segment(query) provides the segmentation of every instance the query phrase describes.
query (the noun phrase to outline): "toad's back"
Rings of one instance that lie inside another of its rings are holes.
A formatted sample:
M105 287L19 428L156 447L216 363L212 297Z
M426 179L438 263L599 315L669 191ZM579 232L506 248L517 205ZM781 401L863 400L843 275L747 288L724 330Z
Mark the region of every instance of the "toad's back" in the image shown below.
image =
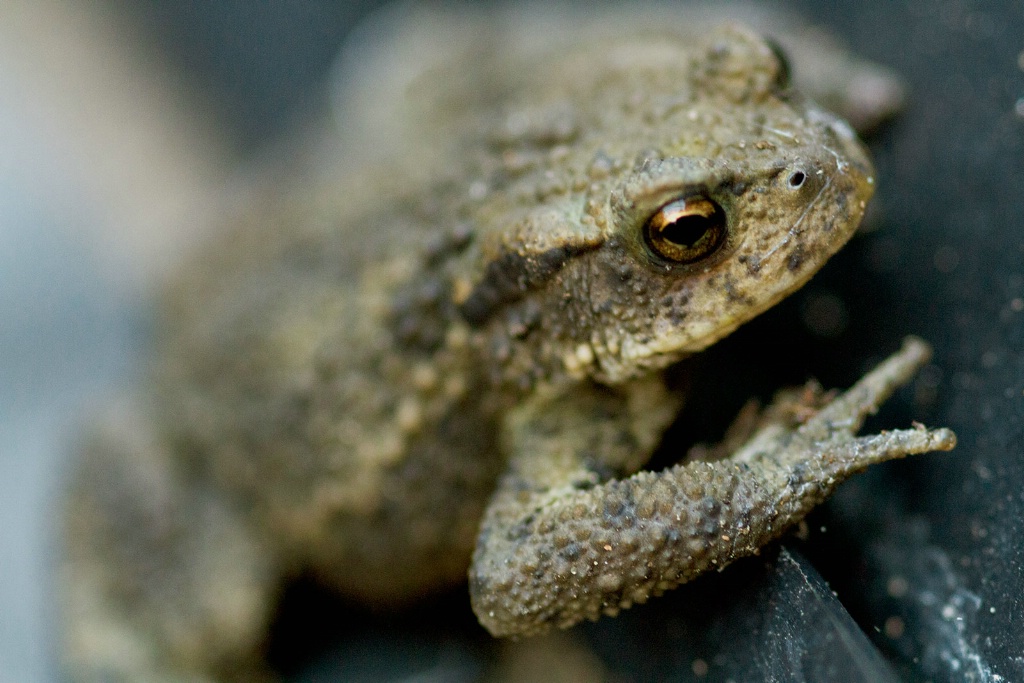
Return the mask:
M605 207L624 173L673 144L695 158L727 161L732 177L743 177L748 154L737 143L765 127L772 111L760 101L774 93L780 66L762 42L743 30L726 28L713 43L669 35L617 36L599 45L570 45L520 65L480 63L487 77L501 76L476 94L471 106L435 96L435 133L394 158L263 197L234 220L239 226L187 270L170 293L154 380L158 435L173 444L192 472L243 501L274 553L322 568L344 590L373 596L415 594L424 586L462 577L483 507L503 464L496 427L506 412L543 387L571 382L552 348L578 345L580 332L530 318L564 316L567 296L585 302L582 281L543 291L551 266L529 264L538 254L591 252L604 240L593 207ZM507 333L516 323L533 326L528 335ZM788 108L777 125L793 126ZM408 576L394 571L399 554ZM498 335L487 326L498 317Z

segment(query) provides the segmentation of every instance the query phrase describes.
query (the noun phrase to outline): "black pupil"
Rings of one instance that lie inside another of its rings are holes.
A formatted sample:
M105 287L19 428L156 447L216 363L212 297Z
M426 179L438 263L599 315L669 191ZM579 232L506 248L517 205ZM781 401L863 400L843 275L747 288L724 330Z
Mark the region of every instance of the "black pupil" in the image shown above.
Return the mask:
M661 232L661 237L667 241L690 249L705 236L714 226L713 220L704 216L694 215L681 217L664 227Z
M789 181L790 186L794 188L798 188L802 186L806 178L805 174L801 171L797 171L790 176Z

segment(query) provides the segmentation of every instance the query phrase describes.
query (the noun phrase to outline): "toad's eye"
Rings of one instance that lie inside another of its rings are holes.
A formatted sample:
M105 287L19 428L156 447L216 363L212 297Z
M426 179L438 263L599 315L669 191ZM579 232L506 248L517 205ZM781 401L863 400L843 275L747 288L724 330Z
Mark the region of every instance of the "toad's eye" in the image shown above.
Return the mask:
M704 196L697 195L672 201L662 207L650 217L644 227L644 238L650 250L664 260L678 264L689 264L707 257L724 244L727 232L726 215L719 205Z

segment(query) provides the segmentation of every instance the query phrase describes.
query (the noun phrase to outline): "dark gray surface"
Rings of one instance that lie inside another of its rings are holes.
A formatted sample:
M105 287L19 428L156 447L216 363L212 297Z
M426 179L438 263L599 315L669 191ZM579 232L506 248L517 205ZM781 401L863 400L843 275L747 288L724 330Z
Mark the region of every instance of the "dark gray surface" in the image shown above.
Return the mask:
M254 150L287 129L296 117L324 96L323 81L342 41L354 24L369 11L383 3L379 0L260 0L256 2L249 0L105 0L107 4L134 20L151 38L156 49L180 69L185 83L210 102L227 129L229 139L242 149Z
M746 562L731 572L702 578L689 587L650 605L649 610L622 614L617 622L606 620L587 627L589 639L616 676L633 681L685 681L695 678L711 681L784 681L791 683L838 681L853 683L894 683L900 679L841 605L814 568L796 551L777 547L765 553L764 559ZM694 670L707 672L697 677Z
M923 336L937 347L934 364L879 417L875 426L903 426L912 419L955 428L961 445L950 455L930 455L876 469L854 480L810 520L807 541L790 541L807 560L785 555L769 568L758 558L679 590L676 594L589 628L586 633L607 662L627 680L693 680L694 656L710 664L706 680L769 681L882 680L888 667L909 681L1024 681L1024 629L1020 625L1024 545L1017 540L1024 503L1024 170L1024 116L1014 108L1024 95L1024 5L1020 2L803 2L785 3L846 38L858 53L891 65L912 85L911 107L873 142L881 178L873 232L856 238L802 293L710 352L700 373L707 386L688 421L723 424L745 396L816 375L827 386L846 386L910 332ZM346 23L358 13L344 3L312 0L302 3L140 3L157 44L174 50L187 75L222 99L224 116L242 143L255 147L312 99ZM53 321L93 320L63 313L84 310L73 301L80 291L68 269L67 300L36 313L49 321L37 328L41 343L34 363L47 370L96 361L72 335L46 331ZM321 673L360 642L381 658L424 642L408 630L374 629L358 637L327 623L316 630L336 633L321 649ZM2 463L8 476L27 476L39 466L30 449L16 448ZM455 648L477 666L488 651L478 649L472 629L456 629ZM52 442L52 430L11 413L7 422ZM5 623L0 638L18 643L17 623ZM7 354L3 372L24 372L22 362ZM84 338L99 349L109 346L95 330ZM37 495L26 509L45 519ZM820 576L826 577L839 598L831 600ZM36 585L25 588L41 602L44 589ZM870 642L851 628L850 613ZM19 321L5 302L5 321ZM70 369L56 376L80 377ZM821 325L823 311L834 323Z

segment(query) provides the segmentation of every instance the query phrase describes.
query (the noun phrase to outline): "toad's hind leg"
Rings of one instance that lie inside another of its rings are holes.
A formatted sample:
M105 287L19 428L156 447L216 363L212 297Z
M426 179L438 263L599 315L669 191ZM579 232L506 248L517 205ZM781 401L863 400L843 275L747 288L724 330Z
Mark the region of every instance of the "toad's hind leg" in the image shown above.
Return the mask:
M920 340L908 340L902 349L844 393L793 425L792 411L774 411L786 420L766 423L731 457L713 462L692 462L659 472L647 472L595 482L592 477L602 469L594 457L613 452L601 444L615 443L606 438L570 453L564 448L573 438L549 439L547 443L528 436L535 432L552 434L552 430L514 430L512 468L494 496L483 524L469 578L474 609L482 623L496 636L529 635L617 611L685 582L710 568L720 568L773 540L825 498L846 478L874 463L918 453L954 448L956 438L950 430L901 429L862 437L854 436L868 414L874 411L928 359L928 347ZM563 396L561 407L547 406L529 418L541 423L586 408L589 400ZM555 471L542 464L552 459L562 464ZM572 434L574 419L564 418Z
M258 653L270 614L275 577L255 538L225 502L181 471L166 445L143 429L146 420L128 410L119 411L89 442L73 485L66 515L66 547L60 574L63 589L66 669L73 681L187 681L260 680L268 677L259 664Z

